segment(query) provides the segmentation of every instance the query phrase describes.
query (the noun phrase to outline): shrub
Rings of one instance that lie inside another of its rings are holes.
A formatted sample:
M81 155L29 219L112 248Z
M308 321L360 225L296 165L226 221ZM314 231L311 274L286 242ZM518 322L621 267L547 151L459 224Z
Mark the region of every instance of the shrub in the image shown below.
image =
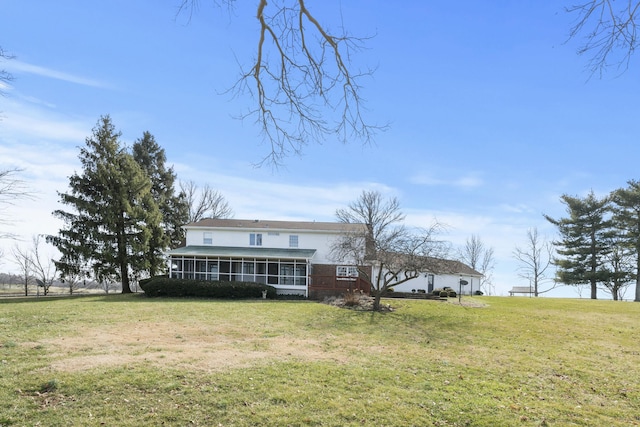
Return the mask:
M448 293L448 297L454 298L457 297L457 293L455 291L451 290L449 290Z
M480 290L476 290L474 293L474 295L481 296L483 295L483 292Z
M237 299L262 298L262 292L267 290L267 298L273 299L276 298L276 289L272 286L251 282L210 281L206 281L190 279L172 279L165 276L158 276L150 279L140 280L140 286L148 297L185 297L208 298Z
M358 306L360 303L360 294L355 292L346 292L343 297L344 303L345 306L350 307Z
M439 296L441 297L445 297L445 298L449 296L449 292L443 290L439 292Z

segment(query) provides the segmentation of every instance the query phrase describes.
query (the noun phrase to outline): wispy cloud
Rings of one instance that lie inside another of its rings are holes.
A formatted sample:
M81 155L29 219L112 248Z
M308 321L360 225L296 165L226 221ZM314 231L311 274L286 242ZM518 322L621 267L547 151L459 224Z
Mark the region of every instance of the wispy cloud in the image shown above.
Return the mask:
M193 180L201 187L208 184L222 193L233 208L236 218L255 219L302 220L334 221L336 209L344 207L359 196L363 190L377 190L384 194L392 193L393 189L378 183L366 182L343 182L328 186L319 184L279 182L276 176L264 176L259 172L253 177L243 177L243 170L234 171L227 166L227 174L220 174L182 163L174 166L181 180Z
M469 175L452 178L437 178L431 175L425 174L418 174L411 177L410 182L414 184L428 186L445 186L463 188L476 188L482 186L484 183L482 179L474 175Z
M90 121L78 120L71 120L39 107L51 107L44 102L32 99L27 102L16 102L10 98L2 108L3 118L0 129L0 133L7 144L15 142L31 143L35 140L53 140L69 142L82 143L92 125Z
M503 204L499 207L506 212L511 213L517 213L515 214L525 213L529 214L533 212L534 211L530 206L523 204Z
M94 79L84 77L36 65L31 64L16 60L6 61L4 69L12 73L26 73L59 80L81 85L100 88L107 88L111 87L107 83Z

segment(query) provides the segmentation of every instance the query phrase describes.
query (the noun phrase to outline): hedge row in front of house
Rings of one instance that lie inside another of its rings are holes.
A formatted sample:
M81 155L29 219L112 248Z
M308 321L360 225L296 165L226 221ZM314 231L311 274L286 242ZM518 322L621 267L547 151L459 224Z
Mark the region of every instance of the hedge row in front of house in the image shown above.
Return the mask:
M263 298L263 291L266 291L266 298L272 299L276 298L276 289L271 286L252 282L208 281L189 279L174 279L163 276L159 276L148 279L140 280L140 286L147 296L152 297L182 297L205 298L232 299L240 299Z

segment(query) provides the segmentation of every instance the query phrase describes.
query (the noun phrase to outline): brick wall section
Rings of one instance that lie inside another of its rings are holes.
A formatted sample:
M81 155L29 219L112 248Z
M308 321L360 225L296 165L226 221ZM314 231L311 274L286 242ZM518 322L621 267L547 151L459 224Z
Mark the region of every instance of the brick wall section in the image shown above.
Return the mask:
M309 287L309 298L319 300L331 296L339 296L350 291L361 291L367 294L370 294L370 284L363 275L355 280L338 280L336 277L336 264L314 264L311 276L311 283ZM371 267L363 267L367 269L367 273L371 274Z

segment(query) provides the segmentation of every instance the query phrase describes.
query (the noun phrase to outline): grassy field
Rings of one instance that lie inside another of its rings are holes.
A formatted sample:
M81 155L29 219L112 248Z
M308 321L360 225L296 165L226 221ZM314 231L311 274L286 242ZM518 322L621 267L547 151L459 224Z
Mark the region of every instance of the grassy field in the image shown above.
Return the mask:
M460 306L451 302L387 300L398 309L390 313L356 312L313 302L259 301L234 302L148 299L140 295L0 300L0 426L140 425L199 426L356 426L640 426L640 304L589 300L479 297L462 301L480 306Z

